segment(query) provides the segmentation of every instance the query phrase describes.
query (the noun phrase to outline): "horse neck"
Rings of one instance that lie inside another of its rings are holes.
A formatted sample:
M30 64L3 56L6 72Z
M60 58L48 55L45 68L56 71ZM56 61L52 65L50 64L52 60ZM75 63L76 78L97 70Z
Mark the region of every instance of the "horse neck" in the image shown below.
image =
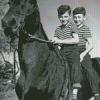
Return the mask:
M42 25L43 24L39 23L37 30L34 35L36 37L45 41L49 41L47 35L46 35ZM49 52L52 48L53 50L53 46L49 43L44 42L41 41L39 42L41 46L41 42L42 44L43 42L42 46L43 46L48 49ZM38 34L37 35L37 33L38 33Z
M39 9L37 8L33 13L25 18L25 26L23 27L26 32L36 37L44 40L48 40L48 38L45 33L45 32L41 23ZM43 43L42 46L45 46L43 47L47 48L48 51L52 50L50 49L54 47L50 44L48 43ZM37 41L34 41L34 43L37 43ZM39 44L42 42L38 42ZM37 7L38 7L38 6L37 5Z
M37 9L30 15L25 18L25 26L23 28L26 32L32 35L38 37L36 38L40 38L43 39L48 40L47 36L46 36L45 32L41 23L39 10L37 6Z

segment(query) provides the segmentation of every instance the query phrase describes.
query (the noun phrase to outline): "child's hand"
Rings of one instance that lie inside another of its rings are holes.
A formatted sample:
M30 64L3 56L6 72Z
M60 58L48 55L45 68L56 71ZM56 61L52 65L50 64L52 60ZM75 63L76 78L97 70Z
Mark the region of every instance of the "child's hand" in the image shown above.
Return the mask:
M52 41L56 41L57 39L58 38L54 37L50 40Z
M82 62L84 58L85 54L83 53L81 53L80 56L80 62Z
M54 37L49 41L53 42L53 44L56 44L57 39L58 38Z

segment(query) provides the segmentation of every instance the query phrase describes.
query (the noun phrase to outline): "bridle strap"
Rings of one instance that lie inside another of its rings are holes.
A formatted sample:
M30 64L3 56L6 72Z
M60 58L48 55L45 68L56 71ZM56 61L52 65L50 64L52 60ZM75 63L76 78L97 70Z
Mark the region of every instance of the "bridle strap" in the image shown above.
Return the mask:
M42 39L35 37L35 36L28 33L24 31L25 33L26 34L33 39L43 42L50 43L54 43L51 41ZM16 30L15 32L16 34L17 30L23 26L23 24L20 24ZM15 36L19 38L19 36L17 35Z
M51 41L38 38L33 35L30 34L25 31L24 30L25 34L26 34L32 38L33 39L43 42L50 43L54 43ZM20 23L15 31L15 34L21 27L23 29L25 23L24 22L23 20L21 23L20 21ZM37 4L34 9L30 14L34 12L37 8ZM15 36L19 38L19 35L17 35ZM26 16L27 16L27 15L26 14Z
M43 42L50 43L54 43L51 41L38 38L33 35L30 34L26 32L24 33L26 34L33 39ZM18 29L22 27L21 23L16 30L15 33L16 33ZM19 36L17 35L15 36L19 38Z
M48 43L52 43L54 42L50 41L38 38L30 34L27 35L30 36L30 37L39 41Z

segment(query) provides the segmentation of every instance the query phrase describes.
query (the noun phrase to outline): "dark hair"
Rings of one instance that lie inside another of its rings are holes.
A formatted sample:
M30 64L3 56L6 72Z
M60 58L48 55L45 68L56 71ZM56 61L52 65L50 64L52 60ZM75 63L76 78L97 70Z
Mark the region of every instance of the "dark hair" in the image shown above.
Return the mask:
M71 15L71 9L69 5L60 5L62 6L58 7L57 12L58 10L58 16L62 15L63 14L68 11L69 15Z
M78 7L73 10L73 15L78 14L83 14L84 17L86 15L86 11L84 7Z

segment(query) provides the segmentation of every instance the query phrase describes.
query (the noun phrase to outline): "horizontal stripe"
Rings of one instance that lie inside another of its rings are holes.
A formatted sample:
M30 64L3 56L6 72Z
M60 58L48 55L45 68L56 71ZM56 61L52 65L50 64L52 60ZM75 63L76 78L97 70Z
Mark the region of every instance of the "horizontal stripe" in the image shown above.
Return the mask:
M56 37L62 40L65 39L69 38L73 38L72 34L74 33L72 32L76 32L77 28L75 27L76 26L71 23L68 23L67 26L64 27L62 26L57 27L55 31L54 37Z
M91 34L89 27L85 25L84 25L78 30L79 40L79 46L83 45L86 46L86 45L87 40L86 42L87 38L91 38L92 37Z

